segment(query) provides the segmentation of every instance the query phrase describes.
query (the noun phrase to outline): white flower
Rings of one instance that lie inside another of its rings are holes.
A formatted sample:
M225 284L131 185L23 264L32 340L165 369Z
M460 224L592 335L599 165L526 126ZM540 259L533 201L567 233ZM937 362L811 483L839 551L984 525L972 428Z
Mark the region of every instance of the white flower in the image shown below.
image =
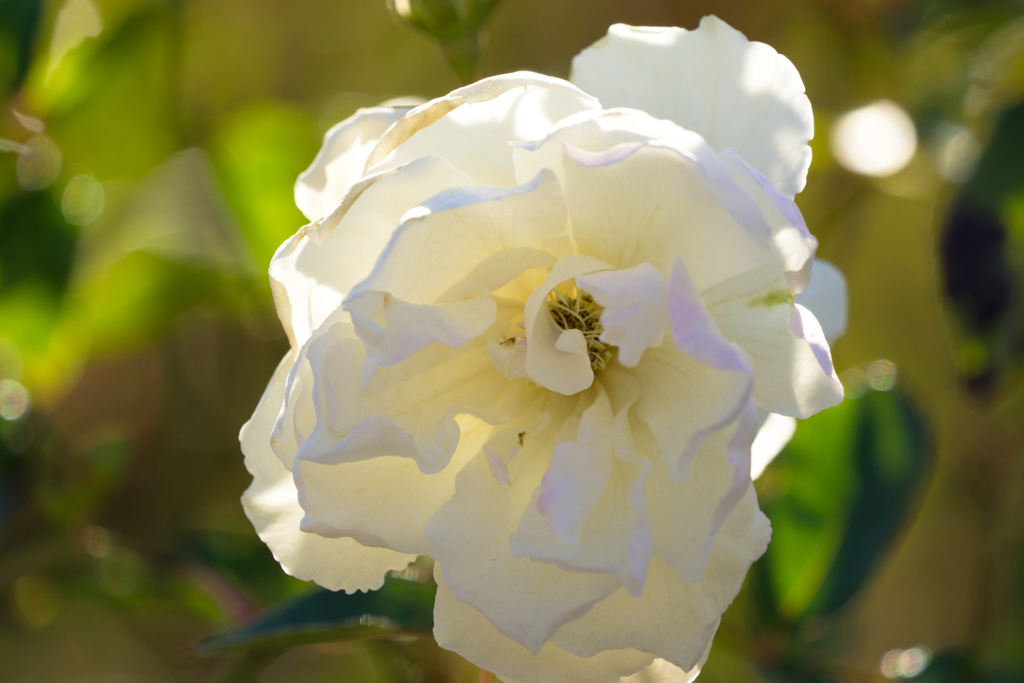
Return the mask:
M843 398L820 325L793 297L807 282L816 245L791 197L802 188L810 160L811 114L799 75L787 59L709 16L696 31L612 26L607 37L574 60L573 83L524 72L484 80L419 107L364 109L329 132L320 155L298 182L295 196L312 222L283 244L270 264L271 284L291 346L240 438L254 482L242 499L247 513L286 571L335 590L368 590L421 553L435 557L435 635L439 643L508 681L689 681L697 674L723 612L771 535L750 483L750 453L758 410L803 418Z

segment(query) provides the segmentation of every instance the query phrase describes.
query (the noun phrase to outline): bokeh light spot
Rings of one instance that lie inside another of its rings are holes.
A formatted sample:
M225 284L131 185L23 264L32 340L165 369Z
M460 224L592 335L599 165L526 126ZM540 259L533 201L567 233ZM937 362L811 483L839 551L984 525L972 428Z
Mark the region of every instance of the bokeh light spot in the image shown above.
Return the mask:
M846 113L837 120L832 131L832 147L837 160L845 169L857 174L875 177L886 177L894 174L906 166L913 157L917 147L917 135L913 121L904 109L895 103L887 100L881 100Z
M24 574L16 580L13 587L12 604L12 614L16 621L27 630L34 631L42 629L53 621L59 613L61 604L61 597L58 587L50 580L43 577L31 574Z
M931 651L924 647L915 647L904 650L890 650L883 655L879 667L881 672L886 678L893 679L899 678L908 679L916 677L926 669L931 660Z
M27 413L31 405L31 399L28 390L21 384L14 380L1 380L0 385L0 418L10 421L18 420Z
M62 195L61 208L66 220L73 225L88 225L97 219L102 213L105 203L105 195L102 185L93 176L86 174L79 174L72 178L68 183Z
M947 122L943 122L937 129L935 135L937 150L937 166L939 174L945 181L956 184L961 184L969 178L974 170L981 152L981 145L976 135L968 128Z
M892 389L895 385L898 373L896 364L891 361L884 359L879 359L868 364L865 370L865 379L869 387L877 391L887 391Z
M17 178L20 186L25 190L39 190L48 186L56 179L60 172L62 164L62 156L58 145L50 137L43 135L37 135L28 140L19 154L16 167Z
M106 529L97 525L90 525L83 531L82 538L82 544L86 552L91 556L98 559L108 556L111 552L113 548L113 542L111 533Z

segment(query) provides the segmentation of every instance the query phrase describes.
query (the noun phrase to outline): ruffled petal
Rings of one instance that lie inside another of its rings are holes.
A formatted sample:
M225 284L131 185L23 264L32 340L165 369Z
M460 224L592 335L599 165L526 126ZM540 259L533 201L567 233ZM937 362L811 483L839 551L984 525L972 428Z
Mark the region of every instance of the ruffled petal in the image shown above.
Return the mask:
M797 426L795 418L774 413L768 413L764 419L751 446L751 479L755 480L759 478L766 468L785 447L793 437Z
M441 507L428 524L426 532L435 559L444 567L445 581L457 599L476 608L503 633L536 654L562 624L577 618L597 601L614 591L619 582L615 575L569 571L552 564L512 556L508 538L518 525L544 473L550 455L551 437L538 435L529 440L511 463L509 486L499 483L492 474L485 457L478 457L469 462L458 475L455 493L450 501ZM457 626L437 619L435 627L441 646L450 647L444 629ZM453 649L462 652L467 643Z
M383 456L410 458L427 475L446 469L460 441L460 428L455 418L465 412L487 421L505 421L520 413L536 399L540 390L523 380L509 382L493 368L480 342L457 352L438 355L427 349L390 368L379 369L369 381L360 385L366 352L349 325L342 323L317 333L304 349L313 381L313 405L316 416L316 427L300 445L298 459L327 464L364 461Z
M579 657L549 643L533 653L519 643L505 636L474 607L461 601L449 586L449 567L436 564L435 571L438 587L434 610L434 636L440 646L457 653L483 669L494 673L505 683L521 680L551 683L619 683L620 678L639 672L652 663L653 657L645 652L618 648L602 651L591 657Z
M712 435L734 421L749 398L753 382L750 372L716 368L688 355L667 340L661 347L648 349L643 360L633 372L641 384L642 392L635 408L637 415L649 428L669 474L680 481L687 481L696 455Z
M261 538L287 573L303 580L312 580L329 590L344 590L348 592L374 590L382 586L387 571L405 568L416 556L384 548L369 548L349 538L326 538L299 530L303 512L298 502L298 494L291 474L270 448L270 437L284 397L286 377L295 355L291 353L283 359L251 418L241 429L240 440L247 469L255 480L241 497L244 510Z
M564 158L565 190L574 239L580 251L623 269L643 263L651 264L667 277L675 261L681 258L700 291L762 262L768 253L770 230L749 194L730 181L710 177L698 161L670 147L640 143L624 143L595 154L566 145Z
M371 272L377 259L406 211L443 190L472 182L469 177L440 158L423 158L391 172L365 179L349 190L344 201L329 215L303 228L281 245L270 264L271 286L279 316L294 349L300 348L325 319L340 307L342 300L352 287Z
M647 477L650 472L650 460L637 456L630 424L629 409L639 397L639 384L622 372L603 375L596 399L583 413L575 440L563 441L556 446L549 466L521 520L517 531L509 539L513 554L553 563L574 571L614 573L630 591L639 594L643 586L651 553L651 535L646 496ZM618 395L615 413L608 394Z
M370 152L387 129L410 110L412 106L402 107L381 106L359 109L350 117L332 127L325 135L320 149L311 165L299 176L294 189L296 205L309 220L313 221L331 212L349 187L362 177L365 164Z
M792 196L803 189L812 153L807 143L813 136L813 115L802 80L791 62L768 45L751 41L721 20L707 15L696 29L632 27L620 24L613 25L604 38L574 57L571 81L599 99L604 108L621 107L639 108L658 118L668 119L703 136L718 152L732 147L783 192Z
M782 270L788 286L793 293L802 292L808 285L815 253L818 245L816 238L809 232L801 213L792 198L776 189L767 178L736 154L735 150L729 149L721 154L721 158L728 169L733 180L751 194L772 231L772 258L767 259L760 267Z
M725 337L741 346L752 358L755 379L753 397L757 407L780 414L804 418L837 404L843 399L843 389L833 368L829 348L819 325L810 312L793 303L793 297L781 273L773 278L769 269L757 269L743 274L702 293L704 304Z
M578 276L609 269L610 265L590 256L579 254L572 254L563 258L551 269L546 280L529 295L524 310L524 315L527 349L525 365L527 376L539 385L560 394L571 395L587 389L593 383L594 375L583 333L576 329L564 330L557 325L550 314L548 303L548 294L561 284Z
M559 184L551 172L541 172L531 180L514 188L460 187L437 195L408 212L383 251L371 274L353 290L353 295L366 290L386 291L398 298L415 303L449 302L493 292L528 268L552 266L556 257L566 254L571 248L568 232L567 213Z
M657 658L646 668L634 675L620 679L620 683L691 683L696 679L710 652L709 647L700 662L690 670L684 670L663 659Z
M687 671L702 664L722 614L738 593L751 563L764 553L770 536L769 522L758 509L753 489L748 480L742 501L730 515L716 541L705 571L696 580L688 582L682 579L666 564L656 559L652 563L642 595L635 597L623 588L598 603L582 617L565 625L552 640L553 644L582 657L589 657L610 648L633 648L652 653Z
M432 344L439 343L454 349L460 348L485 332L495 321L498 306L491 297L482 296L462 301L430 305L410 303L393 296L387 291L364 290L346 299L344 307L351 314L354 327L367 352L367 377L379 366L395 365Z
M351 537L367 545L386 547L409 553L428 554L430 549L423 532L428 519L454 492L456 475L470 458L478 453L489 431L485 424L469 416L459 416L459 443L448 465L437 474L424 474L413 460L404 457L382 456L356 462L323 463L308 457L299 458L295 479L305 517L302 521L302 529L327 537Z
M639 362L644 350L661 344L668 324L667 301L667 285L665 279L655 267L645 262L631 268L617 271L606 271L578 277L577 284L592 295L597 303L605 308L601 316L601 323L604 329L600 337L601 341L618 347L618 361L628 367L635 367Z
M476 184L496 186L516 185L510 142L542 138L554 123L574 113L599 107L595 99L564 80L527 72L517 72L483 79L413 109L386 132L368 158L366 172L371 173L406 163L421 156L434 155L443 156L472 177Z

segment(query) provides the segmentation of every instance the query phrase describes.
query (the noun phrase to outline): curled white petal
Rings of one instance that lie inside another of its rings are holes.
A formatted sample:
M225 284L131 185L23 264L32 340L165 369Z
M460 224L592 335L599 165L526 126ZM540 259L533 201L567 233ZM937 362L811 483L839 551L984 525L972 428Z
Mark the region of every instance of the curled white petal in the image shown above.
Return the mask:
M643 110L656 117L668 119L703 136L718 151L733 147L781 191L792 196L803 189L812 153L807 143L813 136L813 116L802 80L791 62L767 45L747 40L742 34L714 16L703 17L699 29L632 27L620 24L613 25L606 36L574 58L571 81L599 99L603 107L628 107Z
M409 111L410 107L375 107L359 109L350 117L332 127L325 135L322 145L312 164L299 176L294 189L296 205L312 221L326 215L333 209L349 187L361 178L368 156L380 138L391 125Z
M388 570L401 569L415 559L415 555L404 554L391 549L366 547L349 538L334 539L303 532L298 528L303 515L292 475L270 449L270 435L284 396L285 376L294 359L289 355L284 358L252 417L241 429L240 439L247 469L254 479L242 498L243 507L261 539L266 543L284 570L297 578L314 581L326 588L350 592L379 589Z

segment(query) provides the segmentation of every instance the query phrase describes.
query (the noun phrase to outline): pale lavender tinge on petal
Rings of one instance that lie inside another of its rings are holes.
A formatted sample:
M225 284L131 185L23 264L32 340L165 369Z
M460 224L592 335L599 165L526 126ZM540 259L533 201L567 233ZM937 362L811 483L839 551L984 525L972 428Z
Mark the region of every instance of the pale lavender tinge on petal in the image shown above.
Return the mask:
M756 410L752 400L748 400L740 413L735 432L729 440L727 448L727 457L733 470L733 474L729 489L719 502L712 516L705 549L705 558L709 558L719 531L729 515L739 502L751 484L751 445L757 433L757 419Z
M660 345L668 322L666 308L666 283L660 272L651 264L643 263L627 269L595 273L576 278L578 286L590 293L605 310L601 313L601 323L604 329L600 337L601 341L618 347L618 361L628 367L634 367L638 364L645 349Z
M711 367L739 372L750 372L750 363L739 348L724 338L710 315L704 307L690 277L681 261L676 261L669 281L668 306L670 325L674 340L678 348L697 360Z
M603 390L593 404L583 414L576 440L563 442L555 447L551 462L542 480L537 506L541 514L547 517L556 536L565 544L578 544L583 525L604 491L611 473L612 457L612 416L610 402Z
M810 346L816 360L828 376L838 382L838 377L834 369L829 347L820 324L811 312L806 308L798 304L794 304L790 316L790 330L795 337L806 340Z

